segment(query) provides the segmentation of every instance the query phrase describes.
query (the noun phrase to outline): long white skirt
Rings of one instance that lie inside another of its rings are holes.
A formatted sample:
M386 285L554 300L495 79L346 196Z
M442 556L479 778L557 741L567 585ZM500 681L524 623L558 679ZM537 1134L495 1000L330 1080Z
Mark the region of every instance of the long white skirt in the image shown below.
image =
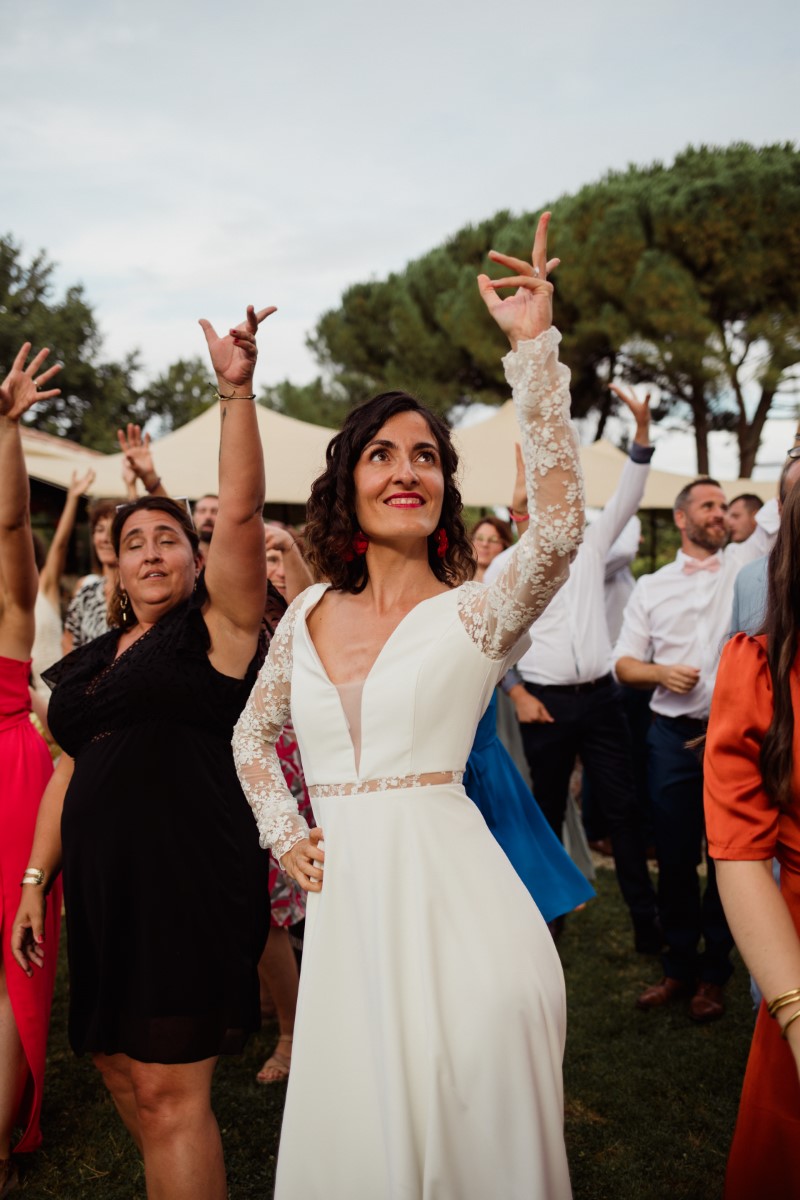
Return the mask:
M458 785L438 785L314 801L315 814L325 833L326 867L322 893L309 896L302 973L291 1068L277 1170L276 1200L563 1200L571 1195L563 1135L562 1061L566 1026L565 992L561 963L544 920L473 804Z

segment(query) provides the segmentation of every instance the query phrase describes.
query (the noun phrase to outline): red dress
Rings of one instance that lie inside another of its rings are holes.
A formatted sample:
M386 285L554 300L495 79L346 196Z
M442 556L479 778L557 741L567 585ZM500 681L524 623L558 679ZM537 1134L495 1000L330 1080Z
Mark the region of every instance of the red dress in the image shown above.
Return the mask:
M779 860L781 868L781 891L800 937L800 703L800 657L793 667L791 686L795 714L793 794L799 799L788 811L781 811L764 791L759 764L760 749L773 715L772 685L763 637L751 638L739 633L723 650L711 711L704 760L706 824L709 852L715 860ZM768 1017L763 1001L757 1018L726 1175L725 1200L750 1200L758 1196L796 1196L800 1171L800 1084L794 1057L775 1020Z
M61 910L61 883L57 880L48 899L45 932L46 955L44 969L34 968L33 978L27 978L12 956L10 947L12 924L20 902L20 883L23 871L30 864L30 854L39 803L53 769L47 745L29 721L31 707L28 686L31 663L0 656L0 923L2 927L2 959L12 1008L33 1083L26 1091L18 1121L25 1129L16 1151L34 1150L41 1142L39 1123L44 1075L47 1035L56 968Z

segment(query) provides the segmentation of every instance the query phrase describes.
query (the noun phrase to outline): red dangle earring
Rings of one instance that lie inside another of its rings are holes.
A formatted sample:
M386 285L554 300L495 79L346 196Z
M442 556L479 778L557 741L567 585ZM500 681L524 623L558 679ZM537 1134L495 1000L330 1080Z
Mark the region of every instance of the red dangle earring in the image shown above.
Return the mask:
M437 556L443 560L447 553L449 546L449 540L446 530L442 527L436 532Z
M369 545L369 540L363 532L359 530L354 536L352 542L352 547L356 555L363 556L366 552Z

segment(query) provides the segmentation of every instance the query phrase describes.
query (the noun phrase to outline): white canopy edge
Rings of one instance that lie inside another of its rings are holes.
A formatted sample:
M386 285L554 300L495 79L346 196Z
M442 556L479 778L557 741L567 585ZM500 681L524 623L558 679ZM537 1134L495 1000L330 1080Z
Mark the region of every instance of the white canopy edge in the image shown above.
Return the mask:
M335 430L291 418L258 405L256 412L265 456L267 502L305 504L312 482L324 468L326 448ZM462 498L467 505L478 507L506 506L510 500L515 471L515 443L520 439L512 402L507 402L491 418L455 432L454 439L461 461L460 473ZM218 490L218 412L212 407L192 421L153 443L155 465L170 494L193 498ZM66 489L74 470L82 474L91 466L97 477L89 492L92 497L122 495L122 454L103 455L34 430L23 430L22 439L29 476ZM587 505L603 508L616 488L627 455L605 440L581 447L581 460L585 476ZM642 507L670 509L679 490L694 477L651 469ZM740 492L752 492L765 500L776 494L775 480L719 480L729 500Z

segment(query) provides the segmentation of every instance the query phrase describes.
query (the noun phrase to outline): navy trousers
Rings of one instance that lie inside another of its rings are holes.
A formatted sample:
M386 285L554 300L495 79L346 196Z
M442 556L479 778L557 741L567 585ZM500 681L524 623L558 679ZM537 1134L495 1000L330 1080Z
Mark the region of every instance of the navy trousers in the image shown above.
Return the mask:
M631 739L621 703L619 687L608 679L587 690L551 687L525 682L528 691L543 702L554 719L554 724L520 723L520 731L533 782L535 797L556 835L561 838L570 777L579 754L604 826L611 838L618 882L636 930L648 931L656 918L656 900L646 863L645 846L633 775Z
M704 732L704 723L690 718L670 718L656 714L647 737L650 786L659 872L658 905L667 950L663 956L664 975L690 983L701 981L724 985L732 971L730 957L733 941L718 893L713 860L707 859L707 881L703 894L697 868L702 861L705 832L703 806L703 773L698 751L686 748L686 742Z

